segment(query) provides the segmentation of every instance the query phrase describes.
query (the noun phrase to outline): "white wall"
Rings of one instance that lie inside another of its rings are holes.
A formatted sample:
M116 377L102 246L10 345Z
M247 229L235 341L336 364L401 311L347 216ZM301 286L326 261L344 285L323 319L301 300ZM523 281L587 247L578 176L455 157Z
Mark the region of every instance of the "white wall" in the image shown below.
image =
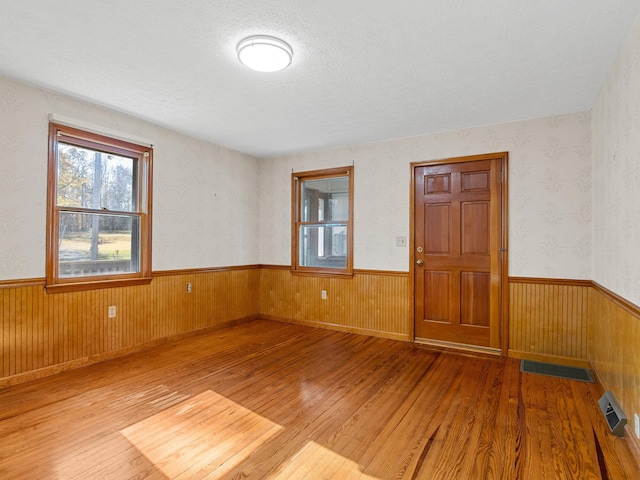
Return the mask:
M396 247L395 236L409 234L410 214L410 162L433 160L450 157L505 151L509 151L509 234L510 238L509 275L516 276L585 279L591 279L591 209L590 116L588 112L572 114L409 138L261 161L261 199L260 206L261 240L260 263L290 265L290 179L291 171L302 171L355 164L354 268L382 270L409 271L409 248Z
M594 252L593 259L593 280L639 306L640 304L640 18L631 33L615 64L609 77L600 94L592 111L593 153L592 159L594 176L593 197L594 214L593 225Z
M45 261L48 113L55 113L112 129L148 138L154 141L153 222L153 270L161 270L253 264L259 263L259 222L258 213L259 167L257 159L198 140L119 113L0 77L0 280L45 277Z

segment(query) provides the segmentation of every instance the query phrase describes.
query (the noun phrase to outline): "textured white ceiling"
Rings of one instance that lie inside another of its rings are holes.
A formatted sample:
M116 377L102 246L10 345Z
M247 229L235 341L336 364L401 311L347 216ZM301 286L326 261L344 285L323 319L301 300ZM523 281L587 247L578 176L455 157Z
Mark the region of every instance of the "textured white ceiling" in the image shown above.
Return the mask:
M187 0L0 0L0 74L100 104L257 157L268 157L590 109L640 11L639 0L397 0ZM253 73L236 60L235 46L243 37L257 34L277 35L294 48L294 63L281 73Z

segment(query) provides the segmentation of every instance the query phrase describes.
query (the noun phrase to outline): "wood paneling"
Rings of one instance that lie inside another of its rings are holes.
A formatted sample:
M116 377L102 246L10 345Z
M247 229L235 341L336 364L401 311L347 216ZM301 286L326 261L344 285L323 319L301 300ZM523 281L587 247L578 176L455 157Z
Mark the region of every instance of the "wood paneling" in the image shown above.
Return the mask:
M606 390L611 390L628 418L627 437L638 446L638 441L633 434L633 413L640 413L640 354L638 350L640 345L640 308L621 298L596 283L590 293L589 357L600 381Z
M517 360L443 353L408 343L259 320L197 335L88 368L0 391L0 477L8 479L123 479L127 478L236 479L405 479L504 479L509 480L638 479L638 470L623 439L611 435L596 402L602 391L599 385L519 372Z
M51 294L46 294L43 278L0 282L0 386L23 381L124 354L190 332L260 315L276 320L403 340L412 340L412 307L410 303L410 282L407 272L356 270L353 277L340 278L292 275L288 266L268 265L216 269L157 272L151 285ZM510 356L586 366L591 359L604 385L611 389L636 411L640 410L629 398L640 398L640 356L634 355L624 338L638 338L638 312L601 288L599 296L589 295L593 282L584 281L529 278L509 278ZM108 305L117 306L117 318L107 319ZM192 283L192 293L185 292L187 282ZM321 290L327 290L327 300L321 298Z
M260 314L265 317L289 322L360 333L381 337L410 340L410 325L412 321L409 294L409 279L407 273L386 274L354 272L353 277L342 278L292 275L288 270L264 266L261 270L260 289ZM321 290L327 290L327 300L321 298Z
M257 316L259 308L259 269L249 268L244 270L226 270L157 277L150 285L48 294L43 285L13 283L0 286L0 323L2 330L0 341L0 385L18 382L134 351L159 340L205 328L220 326L232 321ZM116 305L117 313L115 318L107 318L108 308ZM187 294L186 283L191 283L192 291Z
M568 281L558 284L550 279L547 284L536 281L527 284L525 279L519 279L514 283L510 278L509 295L510 323L509 356L559 362L566 364L588 365L588 333L589 293L590 287L579 281L572 283Z
M289 269L276 266L262 268L252 265L244 268L234 267L216 269L158 272L150 285L48 294L44 288L44 278L0 283L0 322L2 329L0 340L0 386L20 382L125 354L176 336L246 318L253 318L262 313L270 318L386 337L408 340L411 321L408 290L408 274L399 272L356 272L353 277L342 278L293 276ZM117 316L111 320L106 317L109 305L117 306ZM322 300L320 293L323 289L328 291L328 300ZM192 293L186 293L186 283L192 283Z

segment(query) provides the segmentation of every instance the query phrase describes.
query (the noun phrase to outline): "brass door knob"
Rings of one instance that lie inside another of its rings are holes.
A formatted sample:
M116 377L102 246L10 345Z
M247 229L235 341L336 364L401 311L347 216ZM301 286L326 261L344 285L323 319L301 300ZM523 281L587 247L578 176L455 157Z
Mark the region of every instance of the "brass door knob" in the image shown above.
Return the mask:
M416 263L418 266L422 266L424 263L422 259L418 259L416 262Z

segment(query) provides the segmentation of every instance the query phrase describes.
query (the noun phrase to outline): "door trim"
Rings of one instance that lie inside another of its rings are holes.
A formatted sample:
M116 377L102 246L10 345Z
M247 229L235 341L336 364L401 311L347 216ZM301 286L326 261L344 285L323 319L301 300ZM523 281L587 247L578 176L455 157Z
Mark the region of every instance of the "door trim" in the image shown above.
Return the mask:
M508 323L508 152L492 153L440 159L436 160L414 162L410 163L411 172L410 193L410 238L409 245L410 255L409 259L410 263L409 271L410 281L410 298L412 310L409 336L416 343L415 330L415 219L415 190L416 178L415 174L416 168L421 167L457 163L464 163L476 161L500 159L502 172L500 187L501 217L501 249L502 255L500 273L500 318L499 323L500 327L500 351L502 356L508 356L508 343L509 336Z

